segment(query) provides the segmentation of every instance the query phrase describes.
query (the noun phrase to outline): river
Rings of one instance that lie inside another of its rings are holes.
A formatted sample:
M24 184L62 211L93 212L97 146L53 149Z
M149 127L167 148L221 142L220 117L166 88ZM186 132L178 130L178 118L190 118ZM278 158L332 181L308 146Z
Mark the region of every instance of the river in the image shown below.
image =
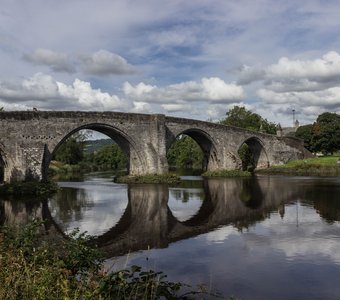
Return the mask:
M238 299L340 299L340 177L312 177L262 176L250 178L204 179L198 176L183 176L180 186L170 187L161 184L127 185L113 183L111 173L88 174L80 181L59 182L61 189L54 197L40 203L0 200L0 224L11 224L26 223L30 218L38 217L48 220L49 228L59 235L77 228L96 236L97 241L107 258L106 265L115 270L131 265L138 265L166 273L169 280L182 282L192 285L205 284L208 290L218 290L227 295L233 295Z

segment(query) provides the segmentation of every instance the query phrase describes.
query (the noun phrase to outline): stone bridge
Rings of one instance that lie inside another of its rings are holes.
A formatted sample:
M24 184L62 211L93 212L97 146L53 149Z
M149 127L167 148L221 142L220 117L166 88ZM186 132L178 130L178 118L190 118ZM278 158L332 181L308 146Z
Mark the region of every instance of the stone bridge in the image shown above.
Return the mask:
M303 146L302 141L294 139L245 130L240 128L195 120L171 117L163 115L140 114L113 112L31 111L14 111L12 112L0 112L0 161L3 171L1 175L3 181L18 181L30 179L46 180L48 176L48 167L54 153L65 140L74 133L83 129L91 129L107 135L119 145L129 158L128 170L130 175L159 174L167 172L168 168L166 153L176 138L183 134L190 136L199 144L204 154L204 168L208 170L241 169L241 160L238 155L238 151L243 142L249 146L255 158L257 168L265 168L271 165L285 163L292 159L301 159L311 155Z

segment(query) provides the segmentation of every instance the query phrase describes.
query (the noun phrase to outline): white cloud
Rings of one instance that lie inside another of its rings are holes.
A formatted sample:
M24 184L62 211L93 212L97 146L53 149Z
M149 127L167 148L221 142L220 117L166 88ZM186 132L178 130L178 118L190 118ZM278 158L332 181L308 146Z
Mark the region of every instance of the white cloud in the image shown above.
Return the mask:
M22 103L22 108L35 107L41 109L50 109L79 110L112 110L117 109L124 110L130 105L121 100L118 96L103 92L99 89L93 89L90 83L77 79L76 78L71 86L64 83L56 81L50 76L41 73L37 73L33 77L26 79L18 83L0 82L0 101L5 104L6 109L17 109L17 102Z
M330 107L340 107L340 87L335 87L324 90L312 92L311 91L301 92L289 92L279 93L266 89L259 89L256 94L267 103L276 104L288 104L286 103L296 104L302 107L305 106L311 106Z
M60 72L65 72L72 73L75 71L74 67L70 61L69 57L66 54L62 53L55 52L51 50L47 49L39 48L32 53L26 53L23 57L25 60L38 65L44 65L50 67L53 71Z
M4 101L16 101L21 102L31 100L38 100L49 99L58 97L58 86L51 76L40 73L36 73L32 78L25 79L18 83L8 82L0 82L0 98Z
M165 104L161 105L164 110L168 112L181 112L185 111L188 112L191 110L191 105L187 104Z
M69 86L63 83L58 83L59 92L61 97L69 99L72 99L77 101L81 108L91 110L110 110L124 107L123 103L118 96L114 95L110 95L109 93L103 92L99 89L93 89L90 83L75 79L73 85Z
M85 73L96 75L111 75L109 74L118 75L128 75L137 73L137 69L126 61L127 60L117 54L110 52L106 50L100 50L90 55L80 55L81 66Z
M243 99L245 96L243 88L233 83L228 84L221 79L216 77L209 78L202 78L200 82L190 81L170 85L163 87L159 87L140 83L134 86L127 82L124 84L123 89L124 93L127 97L132 98L136 101L139 101L152 103L173 104L177 103L182 104L186 102L191 102L208 101L211 103L225 103L238 102Z

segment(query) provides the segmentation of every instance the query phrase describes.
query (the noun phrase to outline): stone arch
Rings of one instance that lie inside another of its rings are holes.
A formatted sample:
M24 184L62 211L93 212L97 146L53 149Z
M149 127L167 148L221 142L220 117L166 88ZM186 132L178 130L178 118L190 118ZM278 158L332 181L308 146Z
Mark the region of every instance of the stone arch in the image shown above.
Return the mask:
M238 147L239 150L244 143L248 146L251 153L253 157L253 161L255 169L261 169L268 168L269 166L269 160L265 146L263 141L257 137L256 136L252 136L243 141Z
M166 154L173 143L176 139L182 135L186 135L190 137L199 145L202 150L203 154L203 167L202 165L204 171L209 170L213 170L218 168L218 156L216 148L214 139L205 131L201 129L195 128L190 128L181 131L175 135L172 135L171 138L167 138L166 149Z
M112 126L107 124L97 123L91 123L78 126L72 129L65 134L59 142L49 145L53 149L48 149L48 144L45 145L43 160L42 165L42 177L45 181L48 177L48 167L51 160L54 154L65 141L73 134L81 130L87 130L85 129L96 131L106 135L116 142L123 151L128 157L128 173L132 175L138 174L142 173L145 162L143 157L141 157L140 152L135 142L125 133L118 128Z

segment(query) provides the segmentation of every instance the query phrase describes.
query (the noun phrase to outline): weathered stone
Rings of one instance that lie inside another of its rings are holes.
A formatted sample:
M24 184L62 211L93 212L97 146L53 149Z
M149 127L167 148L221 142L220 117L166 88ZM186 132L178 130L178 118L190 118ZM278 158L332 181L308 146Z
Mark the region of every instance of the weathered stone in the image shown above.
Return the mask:
M303 141L286 137L282 138L272 135L244 130L240 128L195 120L155 115L112 112L44 111L15 111L11 112L0 112L0 154L4 168L4 181L18 181L30 179L46 180L48 167L53 154L69 136L81 129L91 129L107 135L116 141L129 158L129 171L130 175L162 174L168 171L166 153L178 135L186 134L192 137L200 146L204 152L205 166L207 170L236 169L241 168L241 161L238 155L238 150L243 143L247 143L254 153L257 160L257 168L264 168L274 164L281 164L293 159L301 159L312 155L303 146Z

